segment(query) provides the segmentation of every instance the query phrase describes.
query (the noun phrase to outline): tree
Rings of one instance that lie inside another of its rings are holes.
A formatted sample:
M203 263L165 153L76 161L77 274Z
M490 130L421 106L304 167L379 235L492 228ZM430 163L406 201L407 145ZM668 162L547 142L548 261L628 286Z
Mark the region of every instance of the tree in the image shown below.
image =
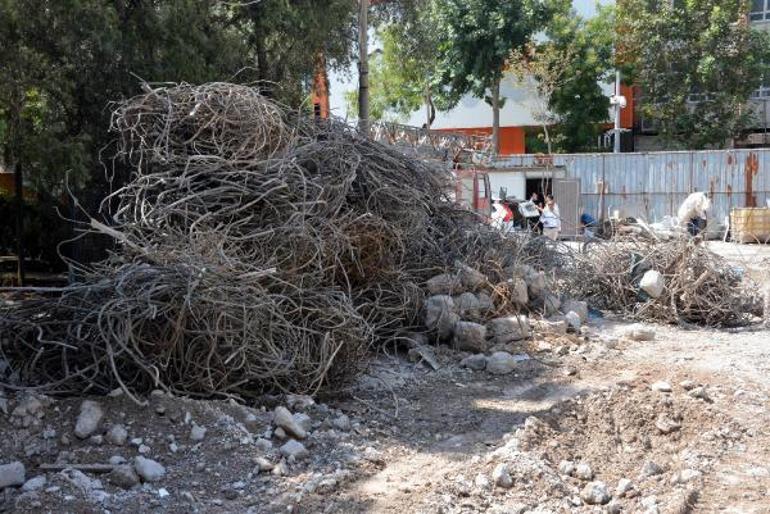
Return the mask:
M429 6L425 6L422 10L402 19L382 25L377 31L377 39L383 48L370 59L369 65L370 89L370 117L375 120L386 119L401 120L420 108L425 108L425 125L429 129L435 119L436 111L449 109L456 101L448 92L436 87L436 76L435 59L437 44L437 39L431 27ZM355 112L352 106L357 103L357 91L351 91L346 94L349 112Z
M597 16L589 20L582 19L567 2L556 10L545 31L547 38L541 42L529 44L525 52L515 52L511 67L520 87L528 91L527 104L533 117L541 126L548 153L555 151L566 152L584 151L595 146L596 137L602 129L601 124L608 121L609 100L601 89L600 83L607 80L612 52L612 9L601 7Z
M521 49L531 40L533 35L544 27L550 15L550 10L545 0L513 0L502 2L495 0L434 0L435 18L434 29L439 38L437 57L439 84L448 88L455 98L468 92L479 98L488 98L493 110L493 147L496 153L499 149L499 113L501 105L500 82L514 50Z
M351 0L231 2L207 0L0 0L0 114L0 157L7 168L25 172L25 185L41 195L41 203L52 209L50 199L61 197L66 175L81 204L94 215L105 195L126 180L129 169L101 165L100 158L109 159L112 135L107 132L110 118L109 103L140 92L140 79L150 82L202 82L220 80L261 83L276 99L300 107L311 84L317 51L323 51L332 67L350 64L353 44L355 5Z
M642 115L658 123L660 134L669 145L687 148L721 147L752 124L754 118L745 104L770 69L770 36L751 27L746 19L748 2L737 0L716 0L705 2L692 0L672 2L661 0L622 0L618 5L618 61L625 66L627 74L642 90L640 109Z

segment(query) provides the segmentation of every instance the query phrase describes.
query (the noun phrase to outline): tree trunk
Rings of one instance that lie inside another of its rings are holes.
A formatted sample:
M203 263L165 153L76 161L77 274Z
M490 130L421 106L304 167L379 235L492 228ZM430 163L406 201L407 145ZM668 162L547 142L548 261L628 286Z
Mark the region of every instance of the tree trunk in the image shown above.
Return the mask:
M548 127L546 123L542 123L544 124L542 125L547 146L547 151L549 156L552 155L552 144Z
M359 90L358 99L359 131L366 137L368 137L369 116L368 77L368 14L369 0L359 0L359 53Z
M499 100L500 96L500 84L501 80L497 78L492 86L491 95L493 114L492 138L493 154L496 157L499 153L499 148L500 112Z
M25 283L24 247L23 240L23 236L24 214L23 209L24 205L23 196L23 185L22 166L20 160L15 163L14 176L15 202L16 218L16 251L18 260L17 271L17 280L18 286L23 287Z

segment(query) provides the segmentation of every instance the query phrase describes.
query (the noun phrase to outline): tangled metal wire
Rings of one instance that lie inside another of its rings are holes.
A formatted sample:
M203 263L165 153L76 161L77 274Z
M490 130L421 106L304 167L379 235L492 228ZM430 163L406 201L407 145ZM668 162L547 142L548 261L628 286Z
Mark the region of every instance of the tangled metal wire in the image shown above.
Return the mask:
M222 82L195 86L185 84L151 89L116 106L111 126L118 139L116 157L133 165L133 179L104 202L111 212L110 224L92 221L89 230L114 237L119 250L104 261L81 270L82 278L55 298L40 298L0 311L0 328L5 334L0 350L26 383L57 392L90 390L101 393L120 386L130 394L161 388L180 394L250 397L271 389L308 393L350 377L371 345L416 325L425 280L459 260L490 270L501 270L514 245L447 200L450 172L404 156L394 149L359 137L342 123L310 120L265 98L252 88Z
M709 249L698 239L683 237L669 241L657 241L641 239L591 245L585 253L572 253L574 264L568 273L562 275L566 291L577 297L586 299L596 307L622 313L635 319L668 323L691 324L715 327L730 327L749 324L755 315L761 314L760 297L757 285L741 275L740 271ZM657 271L663 276L664 287L660 296L653 298L640 288L640 282L645 273L651 270Z

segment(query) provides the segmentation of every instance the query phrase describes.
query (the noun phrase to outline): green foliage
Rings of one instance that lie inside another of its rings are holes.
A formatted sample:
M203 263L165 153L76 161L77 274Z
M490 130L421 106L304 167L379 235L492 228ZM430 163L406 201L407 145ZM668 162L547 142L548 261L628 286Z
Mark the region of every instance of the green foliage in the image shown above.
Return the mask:
M642 115L659 123L660 133L671 146L698 149L706 147L719 147L753 124L754 118L745 103L770 70L770 35L754 29L746 21L747 2L739 0L687 1L671 3L663 0L623 0L618 7L619 59L634 82L642 88L643 96L639 109Z
M479 98L484 98L491 87L501 79L513 51L526 45L535 33L543 28L550 15L549 7L544 0L517 0L501 2L496 0L435 0L435 30L439 37L438 52L438 68L441 85L448 87L457 97L468 92Z
M298 106L307 96L318 51L323 51L332 67L349 65L353 46L355 6L351 0L266 0L259 2L222 2L215 0L49 0L0 0L0 113L0 147L8 168L22 161L25 177L33 188L59 195L67 172L73 185L106 191L105 171L99 161L100 151L109 143L109 102L138 93L141 79L150 82L260 81L277 99Z
M563 62L556 61L552 64L560 66L553 70L561 75L560 87L556 88L550 98L549 107L557 118L556 135L558 151L576 152L596 149L597 136L602 132L601 124L608 121L609 100L600 87L600 83L610 79L613 25L611 8L600 8L596 17L586 21L572 11L555 17L547 31L549 42L545 43L558 54L570 56Z
M436 114L435 110L448 110L457 100L445 91L435 86L436 78L435 62L438 40L432 26L432 12L428 3L401 16L398 21L388 22L377 29L377 38L381 45L381 50L373 55L369 60L370 92L370 118L378 120L402 121L415 111L424 108L434 115L426 117L426 122ZM357 113L357 90L346 93L348 112Z

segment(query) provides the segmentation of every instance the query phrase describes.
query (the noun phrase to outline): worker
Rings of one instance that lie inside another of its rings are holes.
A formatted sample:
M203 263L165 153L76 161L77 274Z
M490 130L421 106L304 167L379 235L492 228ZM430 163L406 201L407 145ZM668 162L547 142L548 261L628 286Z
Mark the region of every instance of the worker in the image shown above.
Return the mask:
M595 218L588 213L584 212L580 218L580 227L586 240L594 237L596 228L599 226Z
M689 195L682 204L678 211L678 218L681 224L685 224L689 234L694 237L704 231L707 225L707 219L706 221L707 212L711 207L711 202L707 194L703 192L696 192Z
M547 194L546 199L545 206L539 209L541 212L540 221L543 227L543 235L554 241L558 239L561 228L561 221L559 209L553 194Z
M537 215L526 217L527 226L529 230L533 233L538 234L542 233L542 224L540 221L540 217ZM539 196L537 192L533 192L531 196L529 201L534 207L538 211L542 210L543 205L540 200Z

